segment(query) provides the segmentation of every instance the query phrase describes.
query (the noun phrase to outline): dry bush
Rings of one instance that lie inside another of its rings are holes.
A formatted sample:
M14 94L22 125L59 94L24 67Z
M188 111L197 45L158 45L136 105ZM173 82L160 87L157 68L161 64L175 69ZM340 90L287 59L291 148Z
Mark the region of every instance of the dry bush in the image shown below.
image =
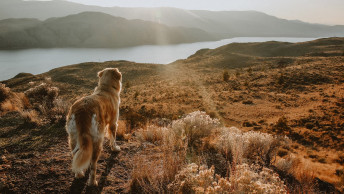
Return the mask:
M225 158L232 163L236 164L240 164L244 162L255 163L264 166L269 166L274 155L275 156L280 146L288 143L288 139L285 137L276 137L266 133L251 131L245 133L234 127L229 128L223 128L220 135L219 135L215 145L220 152L224 154Z
M286 187L277 174L268 168L264 168L260 170L258 166L252 165L250 166L246 164L238 165L232 170L230 178L223 178L215 174L213 165L209 170L205 165L200 167L193 163L188 165L184 168L177 174L175 179L169 186L170 192L177 193L287 193Z
M71 105L71 103L64 101L61 99L55 99L52 103L52 107L48 108L50 107L46 104L39 105L39 109L42 114L47 121L51 123L65 123L66 116Z
M142 155L138 157L134 158L130 184L129 185L129 189L131 193L167 193L168 190L167 185L174 180L175 176L184 164L185 162L186 152L182 150L178 151L170 150L169 146L163 146L162 151L158 157L159 158L150 158L146 155Z
M291 128L289 127L287 118L283 116L284 117L279 118L279 119L275 125L273 126L273 130L279 133L281 133L290 132L291 130Z
M202 139L203 138L208 137L212 132L213 131L219 127L220 127L220 123L218 119L214 119L212 118L204 112L199 111L195 111L178 120L173 121L171 127L172 129L175 133L176 134L182 138L187 138L189 147L190 146L194 146L198 144L199 144Z
M223 73L223 81L227 82L229 79L229 74L227 70L226 69Z
M54 106L54 102L58 96L59 90L57 87L53 87L49 84L43 83L35 87L31 88L26 91L25 90L25 95L29 98L33 105L37 103L40 104L45 104L48 108L52 108Z
M264 167L262 168L258 165L241 164L236 166L235 169L231 171L231 175L229 179L233 186L233 193L287 193L286 187L283 181L279 178L278 174L275 173L270 169Z
M0 103L4 102L9 96L10 90L5 84L1 84L0 82Z
M178 173L175 178L175 179L172 183L168 185L169 190L174 193L209 193L210 190L214 189L213 185L218 182L213 178L215 177L215 173L213 165L209 170L206 166L200 166L200 167L196 164L195 163L191 163L178 172ZM230 182L227 189L226 187L226 191L230 191Z
M0 83L0 114L4 114L9 111L21 111L25 108L31 107L29 101L26 96L22 93L19 93L13 92L7 87L3 84Z
M164 170L163 165L160 160L156 160L149 158L149 160L146 156L142 156L140 157L134 158L133 163L133 169L131 175L130 188L129 188L131 193L163 193L167 189L163 187L168 181L169 180L164 180L163 173L164 175Z
M0 108L1 111L4 112L13 111L17 110L17 107L10 102L12 101L7 101L9 100L2 102Z
M298 166L300 161L293 155L289 155L288 157L279 159L276 163L275 165L278 170L280 170L285 173L292 173L292 171L293 167L297 166L297 164Z
M244 138L248 143L246 147L246 151L244 155L245 158L249 160L249 162L259 164L263 166L269 166L271 162L271 161L276 154L280 146L286 144L288 141L287 137L282 137L278 136L276 137L266 133L256 132L251 131L243 134Z
M160 145L157 149L160 152L158 158L150 158L146 155L142 155L134 159L134 164L130 186L130 191L134 193L167 193L167 185L174 180L175 176L185 163L186 157L187 147L187 143L186 138L180 138L180 134L176 134L176 132L170 128L160 127L152 125L145 128L147 129L142 129L134 134L142 141L148 141Z
M142 142L146 141L154 144L161 145L163 142L164 136L168 129L164 127L158 127L154 125L150 125L145 128L141 128L137 131L135 132L135 136Z
M61 124L65 122L65 118L68 112L68 110L71 105L71 103L61 100L63 99L58 98L59 90L57 87L54 87L49 84L43 83L39 85L26 91L25 90L25 94L29 99L33 105L35 109L37 109L41 114L44 118L44 120L48 121L50 123L61 123Z
M158 146L153 148L161 151L159 155L155 158L142 154L134 160L134 165L130 187L130 192L157 193L264 193L286 193L286 187L275 172L262 166L269 166L272 158L276 153L282 142L287 141L283 138L279 139L271 135L258 132L243 132L235 127L229 128L219 128L220 124L217 119L212 119L203 112L198 111L189 114L185 117L181 119L173 121L171 125L166 128L152 125L140 130L135 133L140 140L151 142ZM196 142L201 142L208 138L213 139L207 143L212 143L216 150L224 154L230 162L230 170L229 177L222 177L215 174L215 166L209 169L204 166L199 167L195 164L184 165L189 161L187 154L191 150L197 145ZM193 147L190 147L190 142L193 142ZM244 164L246 161L253 165Z
M118 127L116 133L116 139L121 140L128 140L130 139L132 134L130 132L126 126L126 125L125 121L121 120L119 120L118 123Z
M34 110L26 110L22 111L19 111L21 116L24 118L24 124L27 125L40 125L41 123L40 118L39 120L38 113Z
M295 185L291 185L291 189L295 192L300 193L315 193L316 187L316 185L314 181L315 179L315 175L314 170L313 170L309 167L308 162L305 162L304 160L293 155L289 155L287 158L278 160L275 165L277 169L281 170L284 174L288 174L295 178L298 182L299 183Z
M315 172L314 171L306 161L299 159L294 159L296 160L290 170L291 174L300 182L300 189L299 187L300 192L305 193L315 193L316 187L316 186L314 183L315 176Z
M235 164L239 164L243 163L243 156L246 149L247 144L246 144L242 134L244 134L238 128L233 127L229 128L224 128L222 129L220 134L217 138L219 139L215 141L216 145L215 145L218 150L222 153L223 153L225 158L231 162Z

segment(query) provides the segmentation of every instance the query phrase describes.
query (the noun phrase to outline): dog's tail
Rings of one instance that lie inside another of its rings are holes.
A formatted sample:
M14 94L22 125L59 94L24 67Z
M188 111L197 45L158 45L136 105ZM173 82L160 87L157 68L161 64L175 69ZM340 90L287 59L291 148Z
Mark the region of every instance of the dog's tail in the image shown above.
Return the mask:
M82 135L82 136L78 138L79 144L79 149L76 153L73 158L72 167L72 171L75 173L81 172L88 168L90 164L91 159L93 150L92 139L92 137L91 136L87 134L88 135Z
M93 151L93 145L92 136L90 132L90 131L93 126L91 126L91 122L87 122L87 121L91 121L91 119L86 119L82 122L78 122L78 118L76 116L76 122L78 130L78 139L77 137L78 150L74 150L76 151L73 158L72 167L72 171L75 173L81 172L88 168L90 164Z

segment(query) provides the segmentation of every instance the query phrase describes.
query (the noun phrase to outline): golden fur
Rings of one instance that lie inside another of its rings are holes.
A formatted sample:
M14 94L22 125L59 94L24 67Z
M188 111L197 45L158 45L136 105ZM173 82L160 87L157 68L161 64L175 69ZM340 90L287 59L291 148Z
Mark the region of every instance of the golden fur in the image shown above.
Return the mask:
M84 97L76 101L71 107L67 116L66 128L69 135L69 144L73 154L72 170L77 178L84 176L84 170L90 166L90 175L88 185L97 185L96 177L96 165L100 154L102 150L105 128L107 128L110 139L110 146L113 151L120 151L119 145L118 147L115 142L116 136L116 132L118 125L117 123L119 115L120 96L122 76L117 68L106 68L98 73L99 80L98 85L95 89L92 95Z

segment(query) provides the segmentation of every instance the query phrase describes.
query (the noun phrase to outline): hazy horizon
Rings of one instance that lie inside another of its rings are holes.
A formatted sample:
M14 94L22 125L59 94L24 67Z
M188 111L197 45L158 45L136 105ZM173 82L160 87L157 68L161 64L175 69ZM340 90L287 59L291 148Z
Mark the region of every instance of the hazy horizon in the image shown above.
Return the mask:
M231 0L189 0L185 1L179 0L109 0L65 0L68 1L83 4L107 7L117 6L122 7L172 7L191 10L229 11L240 11L249 10L262 12L281 18L291 20L298 20L311 23L315 23L331 25L344 25L344 2L340 0L330 0L326 1L320 0L292 0L288 1L276 0L243 0L239 1Z

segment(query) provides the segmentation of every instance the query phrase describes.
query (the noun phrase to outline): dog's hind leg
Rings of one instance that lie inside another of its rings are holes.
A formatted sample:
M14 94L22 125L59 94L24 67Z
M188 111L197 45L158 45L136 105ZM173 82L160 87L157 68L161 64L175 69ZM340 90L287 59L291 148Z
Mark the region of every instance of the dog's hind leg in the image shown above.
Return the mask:
M117 152L121 151L120 147L116 144L116 133L118 126L117 122L113 123L115 124L109 126L109 132L110 140L110 144L111 150Z
M66 130L68 134L68 140L69 146L72 151L72 155L76 154L75 153L75 149L77 149L77 131L76 126L75 117L76 116L72 115L67 122L66 126Z
M102 139L100 142L94 143L94 148L91 161L90 170L90 174L88 182L88 185L93 186L97 186L98 184L97 180L96 180L97 162L99 158L100 154L102 150Z
M71 153L73 157L79 149L79 147L77 139L78 137L77 132L75 119L75 115L70 115L72 116L68 119L66 127L66 130L68 134L68 140L69 146L72 151ZM75 175L76 178L80 178L84 177L84 172L82 171L78 172Z

